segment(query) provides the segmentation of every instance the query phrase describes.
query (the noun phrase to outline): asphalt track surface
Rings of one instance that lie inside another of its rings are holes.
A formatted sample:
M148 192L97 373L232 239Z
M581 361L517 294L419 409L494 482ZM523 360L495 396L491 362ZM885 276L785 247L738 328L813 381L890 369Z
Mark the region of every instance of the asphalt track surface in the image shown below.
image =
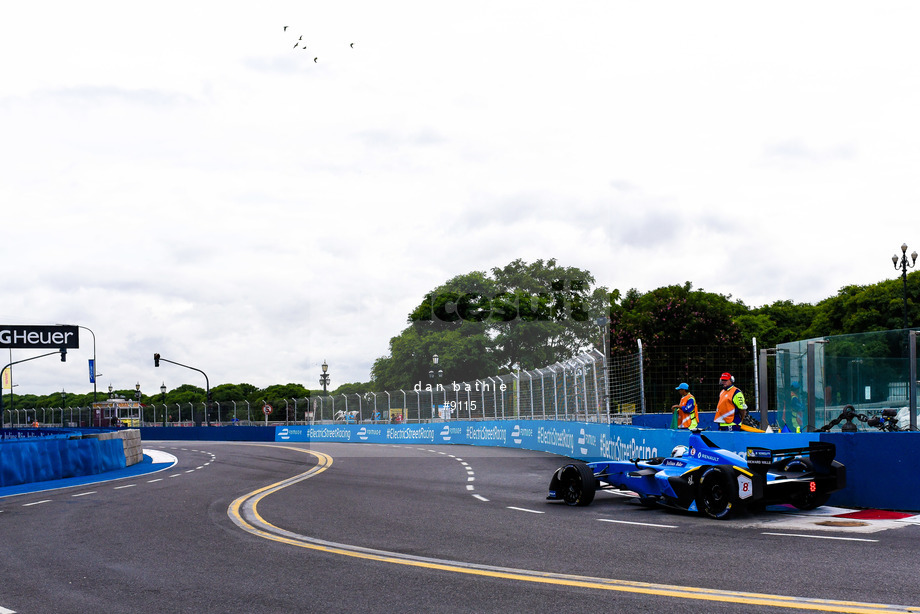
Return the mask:
M20 493L0 488L0 509L4 554L0 562L0 612L34 613L167 612L208 613L377 612L920 612L920 577L917 560L920 532L919 524L839 526L771 511L747 513L732 521L714 521L693 514L643 508L630 498L601 493L593 505L579 509L544 500L549 478L564 458L536 452L483 447L349 444L261 444L198 442L147 442L144 447L156 462L101 482L61 484L53 490Z

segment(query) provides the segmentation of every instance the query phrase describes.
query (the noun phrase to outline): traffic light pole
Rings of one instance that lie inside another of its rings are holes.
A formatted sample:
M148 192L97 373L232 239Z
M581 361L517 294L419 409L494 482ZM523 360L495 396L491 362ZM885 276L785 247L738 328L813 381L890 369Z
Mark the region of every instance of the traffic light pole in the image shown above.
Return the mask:
M14 365L59 353L61 357L61 362L66 362L66 348L61 348L59 351L51 352L16 361L12 361L5 366L1 372ZM3 399L2 391L0 391L0 427L2 427ZM11 415L10 425L12 429L12 404L10 408Z
M207 426L211 426L209 415L211 400L211 396L208 377L205 372L200 369L166 359L161 357L159 353L154 353L154 366L159 368L159 363L162 361L196 371L200 373L205 377L206 383L206 415L205 417ZM201 421L200 418L195 420L197 426L201 426Z

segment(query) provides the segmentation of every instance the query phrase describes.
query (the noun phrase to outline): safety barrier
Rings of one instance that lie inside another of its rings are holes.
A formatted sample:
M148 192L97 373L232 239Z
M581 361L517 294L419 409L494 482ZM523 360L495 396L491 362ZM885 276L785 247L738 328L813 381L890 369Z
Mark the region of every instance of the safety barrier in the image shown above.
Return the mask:
M143 458L140 435L137 430L84 432L73 430L56 430L43 436L38 429L24 429L22 433L4 432L5 437L0 443L0 487L98 474L122 468L138 462Z

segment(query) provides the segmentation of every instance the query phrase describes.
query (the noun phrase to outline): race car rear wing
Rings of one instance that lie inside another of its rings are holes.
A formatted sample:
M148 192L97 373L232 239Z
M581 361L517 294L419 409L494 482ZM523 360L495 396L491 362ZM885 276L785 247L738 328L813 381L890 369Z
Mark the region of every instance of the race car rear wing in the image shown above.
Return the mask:
M830 471L832 463L836 455L836 447L832 443L816 441L810 441L808 447L793 448L772 450L767 448L751 447L747 449L746 459L750 469L757 473L765 474L773 464L778 461L805 456L809 457L817 472L826 473Z

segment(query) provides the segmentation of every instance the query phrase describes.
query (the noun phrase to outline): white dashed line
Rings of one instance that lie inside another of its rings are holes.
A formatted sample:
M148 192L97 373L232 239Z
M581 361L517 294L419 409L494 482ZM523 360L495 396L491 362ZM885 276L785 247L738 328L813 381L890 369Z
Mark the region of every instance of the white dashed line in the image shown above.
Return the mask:
M159 478L151 480L148 480L147 484L148 483L154 483L160 481L162 481L163 478Z
M130 485L126 485L114 487L115 490L122 489L130 488L136 486L136 484L128 484Z
M472 485L467 485L466 488L469 492L470 491L474 490L474 486Z
M668 525L638 522L607 519L598 519L598 520L604 522L622 524L644 526L659 528L679 528L678 526L672 525Z
M850 541L867 542L875 543L880 540L871 539L853 538L816 535L774 533L764 532L763 535L794 537L821 539Z
M90 492L86 492L70 495L73 497L80 497L93 494L96 494L97 491L88 491Z
M536 514L542 514L546 513L544 511L540 511L523 508L508 506L507 510L508 509L519 511Z
M473 497L479 500L484 502L488 502L490 500L478 494L474 494Z
M41 504L51 502L51 500L42 500L40 501L24 504L23 503L23 507L27 507Z

